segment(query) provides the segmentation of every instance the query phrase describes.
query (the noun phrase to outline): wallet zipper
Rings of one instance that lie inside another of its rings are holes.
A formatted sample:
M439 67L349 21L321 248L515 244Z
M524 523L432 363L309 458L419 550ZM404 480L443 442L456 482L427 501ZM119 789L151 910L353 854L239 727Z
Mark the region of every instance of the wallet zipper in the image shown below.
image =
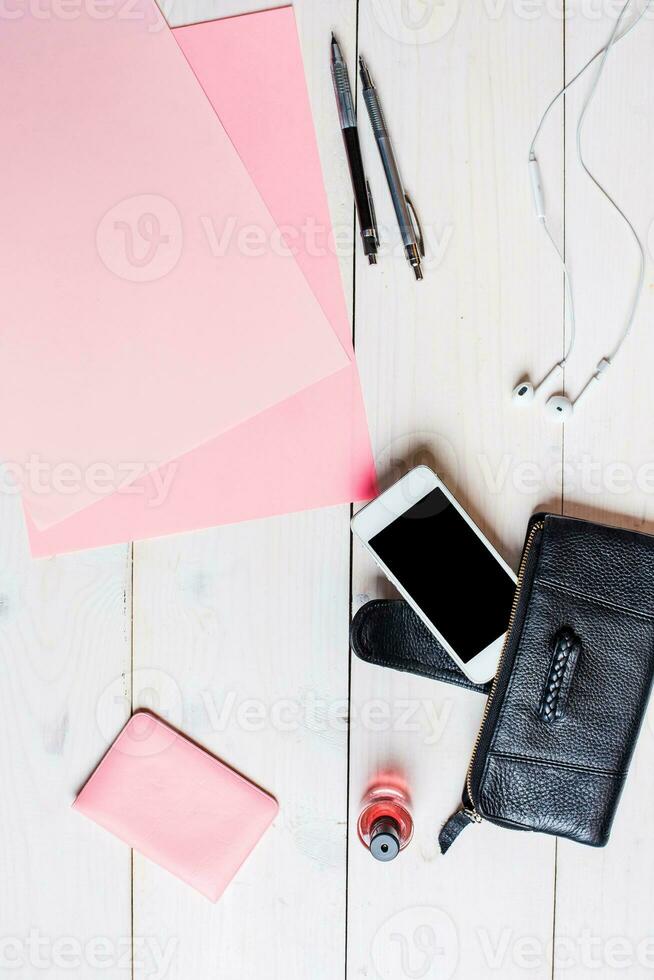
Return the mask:
M472 788L472 779L475 762L482 742L486 734L485 730L502 677L505 659L511 638L512 631L515 624L532 547L536 536L544 528L544 520L535 522L529 533L522 556L508 626L498 664L497 671L486 703L479 730L473 748L466 776L465 785L469 806L464 807L464 812L471 822L480 823L483 818L478 811Z

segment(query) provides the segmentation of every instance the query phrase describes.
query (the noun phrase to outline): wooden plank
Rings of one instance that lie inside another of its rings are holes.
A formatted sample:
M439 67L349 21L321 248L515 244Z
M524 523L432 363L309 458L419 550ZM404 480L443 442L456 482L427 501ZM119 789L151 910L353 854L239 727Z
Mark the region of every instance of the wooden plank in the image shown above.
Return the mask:
M559 847L557 902L557 962L555 976L612 980L619 972L628 977L647 977L654 964L654 946L650 913L654 864L654 851L647 819L654 803L651 769L654 734L650 707L607 849L596 851L564 842ZM648 247L646 289L633 332L614 366L565 428L565 511L570 514L654 532L654 438L651 431L652 391L649 367L654 359L651 254ZM620 220L580 171L576 156L573 131L584 96L584 91L574 92L568 101L567 238L577 296L578 344L566 380L573 398L600 358L613 348L623 327L637 272L637 252ZM654 145L654 98L651 75L652 21L649 16L614 49L587 121L583 139L589 163L632 220L644 242L651 241L651 209L644 205L654 194L654 177L649 163ZM581 4L573 4L567 28L566 63L569 76L609 37L618 7L604 8L602 18L584 18Z
M545 503L543 473L557 463L547 495L560 501L561 435L534 405L522 410L511 403L510 392L525 370L536 375L560 356L563 324L561 275L534 220L526 164L528 146L544 96L558 85L562 74L561 24L548 15L535 25L508 4L496 16L474 4L456 5L459 15L448 23L448 4L434 6L413 22L388 0L361 0L359 44L374 74L398 150L404 179L425 224L431 256L423 284L416 285L397 245L397 232L369 127L362 128L387 253L376 271L357 267L356 346L382 481L389 484L411 466L425 461L438 471L509 561L517 563L529 514ZM438 854L436 837L441 824L456 807L483 707L480 697L414 677L382 671L355 661L352 668L348 968L350 977L378 974L382 977L521 977L536 949L536 977L549 977L554 883L554 841L506 833L487 824L469 831L444 859ZM413 791L417 835L407 851L392 865L375 865L356 838L355 823L363 790L371 777L388 766L405 776ZM389 590L359 548L354 549L354 607ZM544 154L562 169L561 116L549 132ZM462 585L462 615L474 615L474 599ZM561 208L556 179L549 185L553 203ZM376 724L355 721L372 715L377 706Z
M282 976L288 980L333 980L345 971L345 897L349 576L349 507L344 506L139 544L135 548L135 703L151 703L207 748L272 792L280 802L279 818L216 907L150 863L135 857L135 931L174 943L175 950L166 978L174 980L221 975L246 980ZM351 52L355 43L356 5L354 0L317 4L306 1L295 6L334 226L352 228L353 204L336 116L328 58L332 27ZM171 22L196 21L251 9L251 3L176 4ZM344 253L341 267L349 302L352 297L352 258ZM147 689L142 698L137 687L141 670ZM264 479L253 461L253 478Z
M0 496L0 520L3 531L0 546L0 699L4 732L0 747L2 851L0 883L0 969L4 975L88 978L102 967L116 977L129 977L131 956L130 851L102 830L70 809L75 795L125 720L129 700L131 551L128 546L38 561L30 559L19 500L3 489ZM145 950L146 962L156 952L156 939Z

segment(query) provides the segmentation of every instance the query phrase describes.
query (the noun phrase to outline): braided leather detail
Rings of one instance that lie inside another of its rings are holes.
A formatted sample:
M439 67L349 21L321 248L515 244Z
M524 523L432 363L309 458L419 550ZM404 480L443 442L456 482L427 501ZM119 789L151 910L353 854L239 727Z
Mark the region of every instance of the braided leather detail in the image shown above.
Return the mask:
M554 650L549 672L545 685L538 713L543 722L550 724L563 717L573 672L580 649L580 643L578 638L571 629L565 627L556 635L554 643Z

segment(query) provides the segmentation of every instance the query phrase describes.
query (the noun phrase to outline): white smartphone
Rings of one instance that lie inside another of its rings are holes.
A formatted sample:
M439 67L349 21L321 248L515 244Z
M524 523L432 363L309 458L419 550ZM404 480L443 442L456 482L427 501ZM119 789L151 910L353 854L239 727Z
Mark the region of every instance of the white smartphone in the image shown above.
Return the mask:
M508 625L515 591L516 576L435 474L427 466L418 466L356 514L352 521L352 530L361 540L382 570L466 675L475 683L485 683L494 676Z

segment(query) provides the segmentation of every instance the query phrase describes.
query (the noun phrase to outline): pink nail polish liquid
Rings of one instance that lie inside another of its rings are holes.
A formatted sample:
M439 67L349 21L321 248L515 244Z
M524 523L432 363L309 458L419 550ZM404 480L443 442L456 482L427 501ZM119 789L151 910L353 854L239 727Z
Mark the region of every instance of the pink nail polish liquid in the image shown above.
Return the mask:
M358 823L359 838L377 861L386 862L393 860L409 843L413 834L413 821L410 810L410 797L405 783L399 778L384 774L371 783L364 796Z

